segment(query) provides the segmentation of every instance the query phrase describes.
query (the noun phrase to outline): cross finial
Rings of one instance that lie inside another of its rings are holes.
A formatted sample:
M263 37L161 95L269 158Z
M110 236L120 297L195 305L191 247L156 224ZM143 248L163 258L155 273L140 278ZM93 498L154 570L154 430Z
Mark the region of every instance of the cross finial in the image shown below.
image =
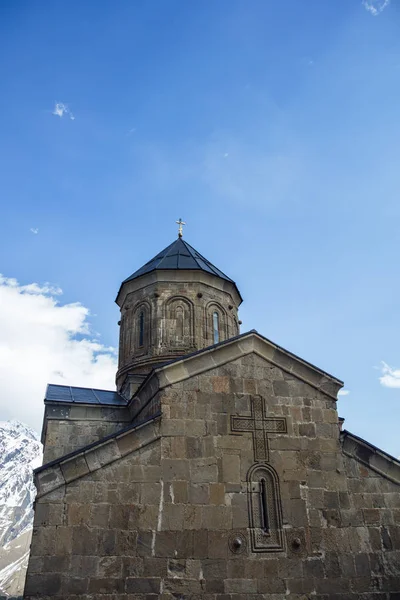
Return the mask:
M183 225L186 225L186 223L181 220L183 219L179 218L179 220L175 222L177 223L179 227L178 232L178 237L181 238L183 237Z

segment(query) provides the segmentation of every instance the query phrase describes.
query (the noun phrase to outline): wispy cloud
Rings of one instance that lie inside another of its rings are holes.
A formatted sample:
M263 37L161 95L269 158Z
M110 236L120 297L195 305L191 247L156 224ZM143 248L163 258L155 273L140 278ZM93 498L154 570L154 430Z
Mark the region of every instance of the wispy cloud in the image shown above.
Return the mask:
M75 117L72 113L67 105L63 103L56 103L53 111L52 114L60 117L61 119L64 115L67 116L72 120L76 119L75 118Z
M38 234L39 230L38 228L30 228L30 231L34 234Z
M350 391L345 389L343 389L338 392L338 396L346 396L350 394Z
M385 387L392 388L400 388L400 370L398 367L397 369L390 366L382 360L381 371L382 375L379 379L380 383Z
M370 12L373 16L377 16L390 4L390 0L363 0L362 4L368 12Z

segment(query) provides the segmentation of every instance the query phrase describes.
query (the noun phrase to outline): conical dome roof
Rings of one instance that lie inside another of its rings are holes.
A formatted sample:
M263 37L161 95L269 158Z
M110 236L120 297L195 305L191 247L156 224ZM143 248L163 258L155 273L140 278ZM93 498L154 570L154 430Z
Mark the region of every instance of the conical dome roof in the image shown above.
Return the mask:
M129 277L122 282L127 282L155 270L202 270L234 283L231 279L211 263L185 241L181 238L179 238L159 253Z
M177 239L139 269L122 282L121 287L126 283L135 279L141 276L157 270L198 270L206 272L225 280L236 286L235 282L224 273L216 267L189 244L180 237Z

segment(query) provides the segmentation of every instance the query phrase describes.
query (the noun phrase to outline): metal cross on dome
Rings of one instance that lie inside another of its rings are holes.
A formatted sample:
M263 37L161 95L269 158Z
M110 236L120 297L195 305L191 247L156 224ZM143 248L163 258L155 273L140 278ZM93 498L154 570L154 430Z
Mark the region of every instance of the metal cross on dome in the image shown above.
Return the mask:
M185 221L184 223L180 217L178 221L175 222L177 223L179 227L178 232L178 237L181 238L183 237L183 225L186 225L186 223Z

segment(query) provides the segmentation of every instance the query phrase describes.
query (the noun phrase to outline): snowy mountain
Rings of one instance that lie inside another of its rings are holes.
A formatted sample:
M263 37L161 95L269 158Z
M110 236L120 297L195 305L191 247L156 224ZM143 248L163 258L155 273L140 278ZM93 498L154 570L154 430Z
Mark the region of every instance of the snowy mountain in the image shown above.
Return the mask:
M32 528L33 512L32 507L36 492L33 482L32 470L41 465L42 457L42 446L35 431L16 421L0 422L0 594L13 596L22 595L29 551Z

